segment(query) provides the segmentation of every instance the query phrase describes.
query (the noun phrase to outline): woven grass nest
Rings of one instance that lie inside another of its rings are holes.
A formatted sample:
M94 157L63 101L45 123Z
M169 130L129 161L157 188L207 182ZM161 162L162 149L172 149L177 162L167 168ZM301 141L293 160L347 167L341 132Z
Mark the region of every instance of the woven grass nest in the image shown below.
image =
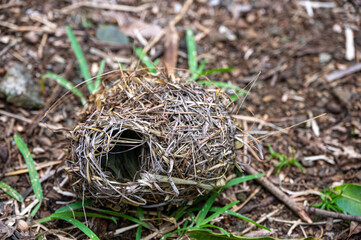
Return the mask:
M91 96L79 122L71 132L72 159L68 160L73 186L82 197L94 199L104 205L111 204L155 207L170 203L175 205L192 200L196 197L207 193L224 185L229 171L234 166L234 135L236 130L229 113L232 104L227 95L218 89L207 88L175 77L171 79L162 74L155 74L140 70L138 71L118 71L103 76L102 86L98 93Z

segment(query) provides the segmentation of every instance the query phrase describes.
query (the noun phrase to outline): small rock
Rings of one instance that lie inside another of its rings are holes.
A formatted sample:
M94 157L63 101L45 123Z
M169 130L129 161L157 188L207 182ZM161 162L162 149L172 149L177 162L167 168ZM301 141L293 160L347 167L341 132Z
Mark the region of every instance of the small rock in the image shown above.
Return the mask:
M0 162L1 162L5 163L8 158L8 151L6 146L2 145L0 145Z
M0 82L0 96L6 96L7 102L12 103L17 106L26 108L31 109L38 109L43 107L44 103L41 97L40 90L38 86L34 81L30 73L26 67L20 64L16 64L10 68L4 78Z
M320 53L319 56L319 63L322 64L328 63L332 58L332 56L330 54L326 53Z
M257 17L255 13L249 13L248 15L247 13L246 20L248 23L254 23L256 21Z
M249 27L249 25L241 18L240 17L237 21L236 25L237 29L245 29Z
M209 0L208 4L210 5L208 6L214 7L219 5L221 1L219 0Z
M31 31L24 34L24 39L28 42L34 44L38 43L40 40L39 36L35 31Z
M181 4L177 2L177 3L174 4L173 11L176 13L180 13L182 9L182 5Z
M236 37L231 30L226 27L222 25L219 28L219 32L220 34L224 34L228 40L232 41L236 39Z
M338 24L334 24L332 28L334 32L338 33L342 33L342 27Z
M249 5L234 3L232 0L232 4L227 4L228 11L229 10L232 14L234 19L237 19L242 15L251 11L253 6Z
M246 194L245 194L241 192L239 193L236 194L237 201L238 199L241 203L245 201L247 197Z
M110 43L121 44L128 44L129 42L129 40L127 36L123 33L114 25L106 25L102 24L97 28L96 33L96 37L101 41Z
M330 168L320 167L318 171L318 176L321 177L329 177L335 175L336 171L334 168Z
M0 42L4 44L8 44L10 42L11 38L10 36L1 36L0 38Z
M27 232L29 230L29 226L25 221L21 219L21 220L18 221L17 228L18 229L23 232Z
M339 114L342 110L340 106L339 104L338 106L338 104L334 102L331 102L326 105L326 109L330 112L334 114Z
M275 99L276 98L272 95L265 95L267 96L263 97L262 101L265 102L269 102Z
M346 104L348 104L351 97L351 95L349 91L345 89L340 86L339 86L335 88L334 87L333 92L338 99L342 102Z

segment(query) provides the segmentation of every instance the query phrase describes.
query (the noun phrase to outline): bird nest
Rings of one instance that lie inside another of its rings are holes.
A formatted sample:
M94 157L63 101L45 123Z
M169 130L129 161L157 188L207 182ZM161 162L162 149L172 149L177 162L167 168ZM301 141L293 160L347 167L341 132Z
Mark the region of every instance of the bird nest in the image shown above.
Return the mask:
M103 204L111 203L119 205L123 203L139 206L158 206L170 203L177 205L186 201L190 201L196 197L207 193L224 185L228 172L234 164L234 135L236 130L228 111L232 104L227 95L218 89L205 88L195 83L191 83L181 79L171 79L161 74L154 74L143 71L119 71L103 76L102 86L98 93L91 96L79 122L71 132L72 140L71 144L72 152L72 158L68 162L73 184L77 191L84 197L94 199Z

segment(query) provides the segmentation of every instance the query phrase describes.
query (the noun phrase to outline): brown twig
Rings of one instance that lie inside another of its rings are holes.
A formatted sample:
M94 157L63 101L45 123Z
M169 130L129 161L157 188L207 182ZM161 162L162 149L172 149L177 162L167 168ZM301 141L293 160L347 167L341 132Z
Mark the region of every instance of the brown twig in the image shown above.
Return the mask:
M0 7L0 9L11 8L11 7L20 6L24 4L25 3L19 2L10 2L6 4L1 4Z
M115 4L103 3L99 2L85 1L79 1L81 2L76 2L73 4L69 6L65 7L60 10L61 13L67 13L75 9L82 7L95 8L100 9L104 9L116 11L135 12L141 12L152 6L153 5L149 3L137 6L132 6Z
M337 213L319 209L310 207L309 206L305 208L305 210L306 212L314 214L319 216L328 217L339 219L354 221L361 222L361 216L353 215L349 215L341 213Z
M308 215L302 207L298 206L296 202L295 202L290 198L283 192L269 181L268 181L266 177L260 177L262 178L257 178L256 181L269 191L276 197L292 210L295 213L304 221L309 222L307 223L312 223L312 221ZM248 174L258 174L258 172L249 165L244 164L243 167ZM237 160L241 162L242 160L239 155Z
M4 54L10 49L14 46L19 42L20 42L20 39L16 39L12 41L5 47L0 51L0 56L2 56Z
M237 206L238 205L233 206L232 211L238 212L240 210L259 192L261 188L261 186L260 186L256 188L252 193L241 205ZM272 172L273 172L274 168L272 167L268 172L266 176L269 177ZM241 211L242 214L248 211ZM256 207L260 207L262 206L262 202L261 204L258 205L261 205ZM252 210L247 210L249 211L253 210L251 209ZM248 149L250 149L249 147Z
M15 114L4 111L0 109L0 115L2 115L17 119L18 120L28 123L32 124L32 120L24 117L20 115ZM39 122L38 125L43 128L49 128L54 130L61 129L58 126L54 125L47 124Z
M283 205L279 205L275 210L265 215L255 222L258 222L256 223L260 224L271 217L279 212L283 207ZM251 225L240 233L241 236L242 234L242 236L254 228L257 225L252 224Z
M169 24L170 28L172 26L174 27L184 16L193 2L193 0L187 0L184 4L182 9L181 11ZM160 33L153 39L144 47L143 52L146 53L165 35L165 31L163 31Z
M243 214L248 213L254 210L255 209L257 209L263 207L269 206L275 199L275 197L271 196L265 199L260 203L252 205L249 206L249 205L246 206L239 211L240 214ZM259 186L260 188L262 187L260 186Z

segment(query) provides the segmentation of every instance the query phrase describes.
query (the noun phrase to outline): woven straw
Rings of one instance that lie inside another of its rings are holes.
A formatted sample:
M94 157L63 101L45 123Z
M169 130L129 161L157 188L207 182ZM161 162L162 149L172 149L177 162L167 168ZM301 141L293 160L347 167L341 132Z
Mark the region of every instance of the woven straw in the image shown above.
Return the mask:
M124 203L139 206L161 206L169 203L177 205L186 201L191 201L196 197L207 193L224 185L228 172L234 165L234 136L236 129L229 114L230 102L228 96L218 89L205 88L195 83L191 83L181 79L170 79L161 74L154 74L142 70L137 71L121 71L104 76L102 81L103 85L98 93L91 96L89 102L78 124L71 132L72 140L72 158L68 162L74 188L84 197L94 199L103 204L111 203L120 205Z

